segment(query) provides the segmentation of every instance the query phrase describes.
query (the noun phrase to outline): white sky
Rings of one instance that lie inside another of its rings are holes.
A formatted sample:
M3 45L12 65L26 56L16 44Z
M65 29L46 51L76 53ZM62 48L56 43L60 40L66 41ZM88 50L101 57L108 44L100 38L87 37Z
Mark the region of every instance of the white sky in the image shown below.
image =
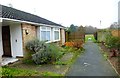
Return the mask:
M112 24L110 23L117 22L118 20L118 1L120 1L120 0L0 0L0 4L4 5L8 5L10 3L12 4L14 8L31 13L47 19L56 23L61 24L66 27L71 25L72 24L80 26L81 25L85 26L86 25L91 25L98 28L105 28L110 26ZM100 24L100 19L101 21L101 27Z

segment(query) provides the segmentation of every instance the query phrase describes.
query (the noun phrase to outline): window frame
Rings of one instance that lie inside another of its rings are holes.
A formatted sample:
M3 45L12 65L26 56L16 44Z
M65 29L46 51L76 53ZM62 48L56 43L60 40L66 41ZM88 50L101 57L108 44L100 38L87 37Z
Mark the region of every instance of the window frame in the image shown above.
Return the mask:
M43 41L45 40L42 40L42 31L48 32L49 30L50 34L50 40L45 43L47 43L51 42L51 27L49 27L41 26L40 29L40 40ZM47 35L44 37L47 38ZM44 29L43 30L43 28L44 28Z
M55 42L56 41L60 41L60 28L54 27L53 30L53 41ZM55 39L55 32L58 32L59 34L59 39Z

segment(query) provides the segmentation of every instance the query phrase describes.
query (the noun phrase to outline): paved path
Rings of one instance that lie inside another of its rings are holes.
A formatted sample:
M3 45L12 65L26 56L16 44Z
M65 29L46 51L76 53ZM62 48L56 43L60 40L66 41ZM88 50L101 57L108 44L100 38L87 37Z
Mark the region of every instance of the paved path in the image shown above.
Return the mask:
M91 42L87 42L84 46L85 50L85 53L79 57L76 61L71 67L66 75L67 76L117 76L116 72L115 71L109 63L110 62L106 61L101 53L101 52L97 44Z

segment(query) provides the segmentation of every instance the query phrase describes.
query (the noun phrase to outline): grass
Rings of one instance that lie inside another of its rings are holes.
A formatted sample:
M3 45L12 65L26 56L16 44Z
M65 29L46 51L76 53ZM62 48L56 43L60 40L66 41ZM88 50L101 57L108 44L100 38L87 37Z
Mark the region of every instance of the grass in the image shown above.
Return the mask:
M10 77L15 76L40 76L42 74L40 72L31 70L22 69L16 68L12 68L5 66L6 67L2 67L2 76L6 76Z
M63 75L51 72L42 72L42 74L40 75L44 76L63 76ZM57 77L55 77L55 78L56 78Z
M1 78L2 74L2 67L0 67L0 78Z
M89 34L91 35L85 35L85 42L90 41L96 42L94 41L96 41L93 34ZM91 38L91 40L88 39Z
M54 73L53 72L38 72L38 71L33 71L33 70L26 70L27 69L11 68L6 66L5 67L2 67L2 76L6 76L11 78L15 76L64 76L60 74ZM56 78L56 77L55 78ZM58 78L58 77L57 77Z
M64 61L56 61L55 64L60 65L69 65L73 64L77 57L81 55L84 51L86 49L81 49L83 50L79 49L75 51L74 49L70 48L69 47L68 51L73 51L71 53L73 54L72 58L68 59L69 60L62 62Z

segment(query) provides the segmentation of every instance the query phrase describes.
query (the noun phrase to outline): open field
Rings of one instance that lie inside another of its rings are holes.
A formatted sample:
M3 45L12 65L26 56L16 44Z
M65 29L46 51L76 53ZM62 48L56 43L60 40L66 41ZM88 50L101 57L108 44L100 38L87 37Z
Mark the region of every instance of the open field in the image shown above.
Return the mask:
M93 34L88 34L90 35L85 35L85 39L86 43L88 41L94 41L92 42L96 41Z

